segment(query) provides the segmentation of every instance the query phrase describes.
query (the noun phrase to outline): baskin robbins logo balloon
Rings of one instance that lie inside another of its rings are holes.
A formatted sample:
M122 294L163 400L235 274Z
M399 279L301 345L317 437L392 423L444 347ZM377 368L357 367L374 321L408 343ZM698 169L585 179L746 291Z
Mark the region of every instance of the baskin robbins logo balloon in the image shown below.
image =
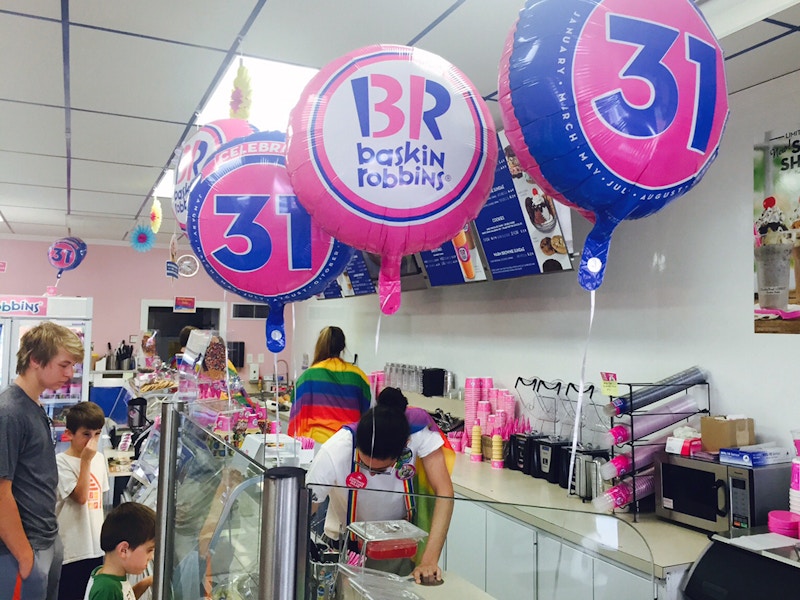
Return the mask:
M497 143L494 124L484 101L464 75L446 60L422 50L403 46L377 45L356 50L328 64L310 81L290 116L286 167L299 200L321 227L341 242L382 256L379 290L382 310L389 315L399 307L399 293L388 300L389 289L399 288L399 269L402 256L437 247L455 237L467 221L475 218L485 202L492 185L497 156Z
M471 85L459 71L442 58L418 49L399 46L373 46L356 51L330 64L311 81L290 120L290 143L286 164L301 202L314 204L314 197L331 194L344 211L374 223L403 227L434 222L469 199L469 193L479 182L490 156L486 148L496 143L492 125L479 96L473 93ZM326 229L338 229L336 218L324 219ZM379 243L370 244L370 251L381 253L387 249ZM313 177L298 182L306 170L313 167ZM446 234L452 237L462 227L461 223ZM474 201L479 208L485 198ZM313 206L308 208L316 218Z

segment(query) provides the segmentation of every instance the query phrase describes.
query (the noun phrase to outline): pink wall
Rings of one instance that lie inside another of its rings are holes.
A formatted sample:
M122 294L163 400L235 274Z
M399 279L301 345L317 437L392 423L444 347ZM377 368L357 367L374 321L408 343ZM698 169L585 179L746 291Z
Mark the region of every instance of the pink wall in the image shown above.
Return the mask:
M122 340L140 331L141 299L173 300L175 296L193 296L199 301L228 302L225 314L228 340L245 341L245 353L264 353L267 364L261 366L262 375L272 372L273 356L265 349L264 321L230 319L230 303L247 301L218 287L202 269L193 278L180 278L176 281L165 276L165 262L168 258L168 250L158 247L146 253L138 253L128 246L118 246L89 244L87 255L77 268L63 273L58 289L59 295L93 297L94 310L92 339L96 351L101 354L110 341L114 348ZM0 260L7 263L6 271L0 274L0 294L43 295L47 286L55 284L57 271L48 263L47 254L51 242L11 241L0 238ZM288 358L290 353L288 348L279 358ZM186 246L181 251L190 252Z

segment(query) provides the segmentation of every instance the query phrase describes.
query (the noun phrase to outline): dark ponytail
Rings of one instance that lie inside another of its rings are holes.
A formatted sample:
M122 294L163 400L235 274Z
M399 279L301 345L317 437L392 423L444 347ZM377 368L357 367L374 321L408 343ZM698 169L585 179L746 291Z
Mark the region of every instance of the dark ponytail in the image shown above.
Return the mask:
M399 388L391 387L385 387L379 394L376 403L381 406L385 406L403 412L405 412L408 405L408 401Z
M356 444L359 451L372 458L381 460L398 458L406 446L410 435L410 427L404 412L392 407L379 404L363 415L358 424L356 432Z

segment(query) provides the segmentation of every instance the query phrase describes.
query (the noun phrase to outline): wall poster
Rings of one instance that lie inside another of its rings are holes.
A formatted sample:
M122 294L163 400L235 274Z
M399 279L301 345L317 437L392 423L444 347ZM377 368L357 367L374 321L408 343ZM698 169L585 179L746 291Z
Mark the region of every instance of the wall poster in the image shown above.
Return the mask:
M756 333L800 333L800 253L800 158L800 124L789 130L767 131L761 140L756 140L754 147L754 186L753 241L754 251L754 329Z

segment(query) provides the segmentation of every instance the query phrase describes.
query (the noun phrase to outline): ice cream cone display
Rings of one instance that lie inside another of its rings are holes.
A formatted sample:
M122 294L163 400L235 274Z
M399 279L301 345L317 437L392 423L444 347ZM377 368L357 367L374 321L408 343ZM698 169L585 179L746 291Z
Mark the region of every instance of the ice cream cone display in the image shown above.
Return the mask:
M482 451L481 428L480 424L477 423L472 426L472 433L471 437L472 441L471 448L472 448L470 458L472 462L481 462L483 458Z
M499 469L504 468L503 443L502 435L497 434L492 435L492 443L491 464L492 468Z

